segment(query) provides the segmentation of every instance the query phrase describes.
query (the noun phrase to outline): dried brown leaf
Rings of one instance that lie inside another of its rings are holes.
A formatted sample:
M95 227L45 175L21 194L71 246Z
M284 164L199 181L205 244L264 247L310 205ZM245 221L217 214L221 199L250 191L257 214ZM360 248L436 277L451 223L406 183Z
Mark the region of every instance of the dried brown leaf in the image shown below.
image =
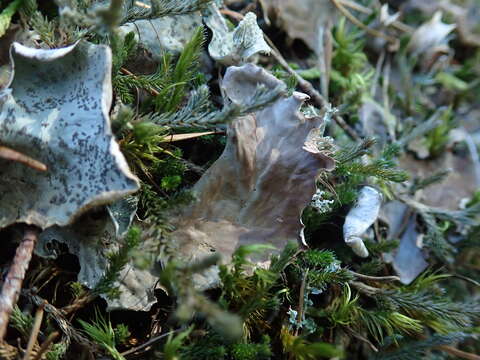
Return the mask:
M218 252L228 259L238 246L250 244L270 244L281 250L290 240L298 240L304 244L303 227L300 218L303 209L309 204L316 189L316 179L320 172L334 169L334 160L314 145L316 140L319 146L323 139L318 136L318 129L322 124L322 117L306 118L298 109L308 97L301 93L295 93L290 97L284 96L269 106L255 113L237 119L229 126L227 145L222 155L202 177L193 190L198 199L185 210L177 225L178 230L172 234L172 246L176 247L181 255L192 260L200 258L212 252ZM229 67L222 85L224 92L230 101L239 104L247 102L259 83L273 90L281 82L261 68L249 64L241 67Z

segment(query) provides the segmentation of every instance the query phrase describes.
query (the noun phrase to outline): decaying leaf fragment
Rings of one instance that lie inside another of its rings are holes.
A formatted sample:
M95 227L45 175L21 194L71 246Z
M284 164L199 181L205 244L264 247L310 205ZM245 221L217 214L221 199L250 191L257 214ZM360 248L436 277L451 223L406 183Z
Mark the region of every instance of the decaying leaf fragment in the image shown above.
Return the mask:
M369 254L360 236L374 223L378 216L382 200L382 196L380 192L373 188L365 185L361 190L358 197L357 202L354 207L350 210L345 220L343 228L344 237L345 241L359 257L367 257Z
M427 178L440 170L451 170L445 178L440 182L433 184L422 190L418 194L418 200L426 205L451 210L458 210L462 199L467 199L471 198L478 187L475 171L475 163L469 158L455 154L451 151L446 150L440 157L431 159L428 161L415 159L412 155L406 154L400 158L400 166L415 177L420 179Z
M238 246L257 243L270 244L281 250L290 240L298 240L303 243L303 227L300 216L304 208L309 204L316 190L315 179L322 170L333 170L335 161L321 150L322 138L310 136L322 125L322 117L305 118L298 110L308 96L297 92L290 97L283 96L271 105L257 112L237 119L229 125L227 145L222 155L202 177L192 190L198 199L184 213L177 224L177 231L172 234L172 244L185 259L196 260L217 251L228 260ZM259 84L271 89L279 87L280 81L262 69L251 64L240 67L229 67L222 84L224 92L230 101L239 104L248 102Z
M214 59L225 65L237 65L245 62L256 54L261 53L269 53L271 49L265 41L262 30L258 27L256 15L250 12L246 14L244 19L238 25L234 31L230 31L223 17L215 4L210 4L208 11L204 17L205 24L209 27L212 32L212 39L208 47L209 54Z
M403 235L399 246L392 261L392 265L395 271L400 276L400 281L404 284L409 284L428 267L428 264L420 246L422 236L415 230L416 224L415 217L412 217L409 222L407 229Z
M260 0L265 13L282 28L287 32L288 36L292 39L301 39L312 49L319 55L322 51L322 29L325 27L329 28L335 21L337 12L331 0Z
M44 229L53 225L67 225L81 213L94 206L111 202L139 189L138 180L131 172L111 132L108 114L112 99L111 76L111 53L108 47L86 43L78 43L68 47L52 50L34 49L15 43L10 50L14 71L8 87L0 92L0 143L39 161L47 167L48 171L40 172L18 163L0 159L0 199L2 203L0 210L0 229L18 221L32 224Z

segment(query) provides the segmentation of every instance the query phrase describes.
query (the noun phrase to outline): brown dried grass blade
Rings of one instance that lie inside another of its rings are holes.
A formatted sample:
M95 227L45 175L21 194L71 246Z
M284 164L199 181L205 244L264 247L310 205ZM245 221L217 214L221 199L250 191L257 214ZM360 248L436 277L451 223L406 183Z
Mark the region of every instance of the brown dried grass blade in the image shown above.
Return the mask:
M4 146L0 146L0 158L13 161L19 162L29 167L39 171L47 171L47 166L39 161L36 160L26 155L14 150Z

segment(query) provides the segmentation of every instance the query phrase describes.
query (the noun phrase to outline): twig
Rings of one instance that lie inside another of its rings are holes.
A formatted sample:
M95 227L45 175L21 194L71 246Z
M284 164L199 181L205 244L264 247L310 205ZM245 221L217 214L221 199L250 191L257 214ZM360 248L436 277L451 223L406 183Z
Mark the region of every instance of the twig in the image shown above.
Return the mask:
M39 306L38 307L35 316L33 325L28 342L26 350L24 355L23 360L29 360L30 358L31 353L37 340L44 314L44 308L46 303L45 302Z
M17 301L21 291L22 283L29 265L35 245L38 239L39 229L33 226L27 226L25 230L23 238L20 244L17 248L13 261L2 287L2 291L0 297L0 342L4 339L7 329L9 318L14 306Z
M180 330L174 330L157 336L152 338L146 342L145 343L121 353L122 356L127 356L135 353L154 344L155 343L164 338L179 331Z
M89 292L86 295L76 298L72 304L65 306L62 308L60 310L64 316L67 316L73 313L82 308L95 299L97 297Z
M346 18L354 24L362 29L369 34L376 37L384 39L392 44L396 47L398 47L398 39L385 34L375 29L369 27L364 24L359 20L352 14L351 14L349 10L344 7L342 3L339 2L339 0L331 0L335 6Z
M222 8L220 11L220 13L231 17L239 21L243 20L244 16L244 15L238 12L231 10L227 8Z
M348 270L348 272L352 274L354 276L361 279L375 281L400 281L400 278L397 276L383 276L379 277L375 276L370 276L354 272L355 271Z
M36 160L26 155L14 150L4 146L0 146L0 158L13 161L19 162L33 169L40 171L47 171L47 166L39 161Z
M305 293L306 283L308 275L309 269L307 268L303 277L300 288L299 297L299 303L297 321L297 326L295 332L295 336L297 336L302 322L304 310L304 303Z
M181 134L173 134L165 136L164 140L160 141L163 142L173 142L191 139L214 134L220 134L225 132L210 131L206 131L208 132L189 133Z
M50 333L46 340L45 341L41 346L34 358L31 360L40 360L43 354L53 342L53 341L61 334L57 331Z
M475 354L470 353L463 351L451 346L445 345L441 345L434 347L437 349L446 352L451 355L456 356L454 357L470 360L480 360L480 356Z
M131 72L127 69L122 67L121 69L120 67L120 72L124 74L125 75L131 76L135 78L137 77L136 75ZM149 91L152 96L158 96L160 93L155 89L151 87L150 86L147 90Z
M151 9L151 6L143 2L139 1L135 1L135 5L146 9Z
M366 338L355 332L351 329L347 327L345 329L354 337L366 343L374 352L378 352L378 348L374 346L374 344Z
M62 311L58 309L54 306L50 304L44 299L39 296L34 294L30 291L25 291L25 295L35 304L38 305L45 304L44 310L51 315L51 317L56 323L62 332L62 333L66 335L67 339L72 339L79 343L89 347L94 347L95 345L87 339L71 325L71 324L65 317Z
M338 115L334 115L333 118L337 125L344 130L346 134L354 140L357 141L361 141L361 138L354 129L347 124L347 123L342 117Z
M469 353L458 349L452 346L446 345L436 345L438 346L434 346L434 348L449 353L447 354L453 355L457 358L460 358L470 360L480 360L480 356L475 354ZM424 339L428 338L424 335L419 334L420 339Z
M369 15L373 13L373 10L364 6L353 1L345 0L340 0L340 3L345 6L362 13L367 14Z
M358 290L363 293L370 296L374 295L382 291L381 289L370 286L360 282L354 281L349 281L348 283L353 286Z
M369 8L357 3L353 1L345 0L339 0L339 3L354 10L361 12L365 14L370 15L373 13L373 10ZM410 26L400 21L396 20L391 25L397 29L401 31L406 33L410 33L410 34L414 32L414 29Z
M455 274L455 272L452 276L466 281L471 283L476 286L479 286L480 288L480 282L476 281L475 280L468 277L464 276L460 274Z
M271 39L265 34L264 35L265 39L272 50L271 54L279 64L285 70L296 79L298 85L311 99L318 107L322 108L327 106L328 102L313 86L310 82L301 77L296 71L291 68ZM361 137L357 134L355 130L348 125L342 117L334 114L333 119L345 132L351 138L356 141L360 141ZM226 9L222 9L224 14L236 19L243 19L243 15L234 11Z

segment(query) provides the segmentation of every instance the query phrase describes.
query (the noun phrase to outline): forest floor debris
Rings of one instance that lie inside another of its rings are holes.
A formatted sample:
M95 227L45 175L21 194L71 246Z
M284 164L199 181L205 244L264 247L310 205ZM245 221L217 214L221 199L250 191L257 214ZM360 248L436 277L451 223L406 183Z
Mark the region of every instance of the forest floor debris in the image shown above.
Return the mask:
M480 4L476 0L408 1L380 0L162 0L128 1L63 0L59 1L0 0L0 235L3 244L0 254L0 358L33 360L88 359L287 359L480 359L480 262L480 95Z

